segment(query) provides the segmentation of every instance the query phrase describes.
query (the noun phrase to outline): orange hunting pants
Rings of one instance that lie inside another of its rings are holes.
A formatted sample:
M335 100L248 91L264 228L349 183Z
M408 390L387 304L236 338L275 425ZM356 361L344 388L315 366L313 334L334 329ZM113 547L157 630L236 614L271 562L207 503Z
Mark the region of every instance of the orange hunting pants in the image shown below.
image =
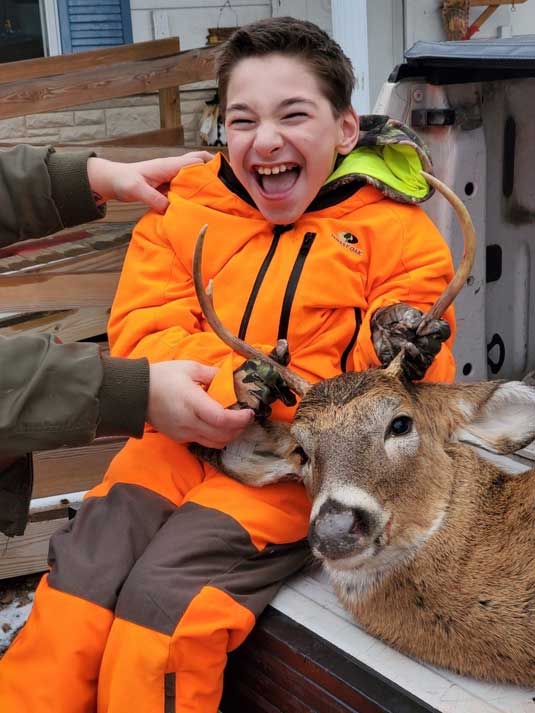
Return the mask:
M241 644L284 578L301 568L309 553L305 542L310 504L301 485L289 482L256 489L240 484L201 464L185 449L160 435L148 433L142 441L130 441L113 462L103 483L90 492L74 519L51 539L50 556L51 572L40 582L31 616L0 664L0 712L7 713L216 713L219 704L227 652Z

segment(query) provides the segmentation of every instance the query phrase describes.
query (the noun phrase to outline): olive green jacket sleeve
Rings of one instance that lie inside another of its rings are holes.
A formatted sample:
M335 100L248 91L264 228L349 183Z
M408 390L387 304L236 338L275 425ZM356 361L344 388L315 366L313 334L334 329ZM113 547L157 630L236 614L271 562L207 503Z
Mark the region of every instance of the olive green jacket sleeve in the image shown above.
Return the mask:
M0 152L0 247L23 240L42 237L67 227L104 217L105 208L96 206L87 175L87 159L95 154L88 151L71 153L56 153L53 148L21 145Z
M10 535L22 535L27 520L32 483L30 460L23 455L32 450L87 444L97 436L114 434L141 437L146 416L149 384L149 367L146 359L134 360L102 357L97 345L89 343L57 344L50 335L21 335L12 337L0 337L0 531ZM72 225L102 217L104 211L96 206L88 181L86 167L90 152L60 154L49 148L19 146L0 153L0 247L22 240L40 237Z
M149 382L149 365L145 359L102 358L97 344L87 343L57 344L51 335L21 335L13 337L0 337L0 531L9 536L22 535L27 523L33 482L30 459L24 455L28 451L86 444L98 436L115 435L142 436L146 414Z
M15 455L34 450L87 444L98 436L117 435L142 436L148 400L149 366L145 359L102 358L97 344L89 343L57 344L51 335L21 335L14 337L0 337L0 454Z
M48 335L22 335L8 338L0 338L0 452L14 455L34 450L89 442L97 435L119 435L140 436L143 430L148 398L148 364L146 360L102 359L97 346L89 343L59 345ZM19 240L37 237L77 223L102 217L103 211L95 205L87 175L87 160L92 154L88 152L59 154L49 147L33 147L21 145L0 153L0 245L7 245Z

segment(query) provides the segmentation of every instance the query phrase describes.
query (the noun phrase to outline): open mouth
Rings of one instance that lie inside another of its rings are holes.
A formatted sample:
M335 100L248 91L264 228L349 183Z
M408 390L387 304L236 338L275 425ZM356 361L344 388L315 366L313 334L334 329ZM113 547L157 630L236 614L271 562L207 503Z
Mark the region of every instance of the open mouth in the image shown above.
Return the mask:
M271 166L257 166L253 167L253 174L257 184L263 194L267 197L279 197L288 193L295 185L301 172L301 167L294 163L282 163L282 164Z
M351 553L347 553L343 555L336 557L331 556L327 557L321 557L326 565L332 570L348 571L349 570L355 571L368 566L373 565L375 559L381 550L376 543L371 543L368 547Z

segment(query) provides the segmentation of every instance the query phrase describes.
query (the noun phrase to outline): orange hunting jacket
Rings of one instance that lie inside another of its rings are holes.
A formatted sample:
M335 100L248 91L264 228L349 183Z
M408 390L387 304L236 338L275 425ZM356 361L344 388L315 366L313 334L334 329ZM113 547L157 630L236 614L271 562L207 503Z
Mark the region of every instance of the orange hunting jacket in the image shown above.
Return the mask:
M146 356L151 361L189 359L221 367L208 392L225 406L235 403L232 372L244 359L221 342L205 321L196 298L192 277L192 252L201 226L208 224L203 261L203 281L213 280L215 310L231 332L266 351L274 346L278 338L288 338L293 369L312 382L350 370L362 370L379 364L370 336L370 317L380 307L404 301L423 310L429 309L453 275L449 249L433 223L418 206L399 203L385 197L376 187L357 181L334 188L317 198L293 226L276 226L266 221L234 176L225 158L218 154L210 163L183 168L172 183L169 194L170 206L164 216L150 212L136 225L108 325L113 354L134 357ZM450 339L442 348L425 378L432 381L452 381L455 369ZM276 403L273 418L288 420L294 411ZM454 331L454 316L451 307L445 315Z

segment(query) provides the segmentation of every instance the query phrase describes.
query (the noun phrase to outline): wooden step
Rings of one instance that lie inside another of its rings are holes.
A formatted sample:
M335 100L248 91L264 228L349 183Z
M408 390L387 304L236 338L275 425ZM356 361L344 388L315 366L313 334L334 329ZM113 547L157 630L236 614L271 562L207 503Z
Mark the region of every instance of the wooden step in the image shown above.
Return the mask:
M0 579L43 571L47 569L48 546L50 537L54 532L67 522L69 508L81 501L85 492L101 481L111 461L125 443L127 439L115 438L102 438L88 446L37 452L33 454L34 484L33 497L30 510L30 521L23 536L9 538L0 533Z

